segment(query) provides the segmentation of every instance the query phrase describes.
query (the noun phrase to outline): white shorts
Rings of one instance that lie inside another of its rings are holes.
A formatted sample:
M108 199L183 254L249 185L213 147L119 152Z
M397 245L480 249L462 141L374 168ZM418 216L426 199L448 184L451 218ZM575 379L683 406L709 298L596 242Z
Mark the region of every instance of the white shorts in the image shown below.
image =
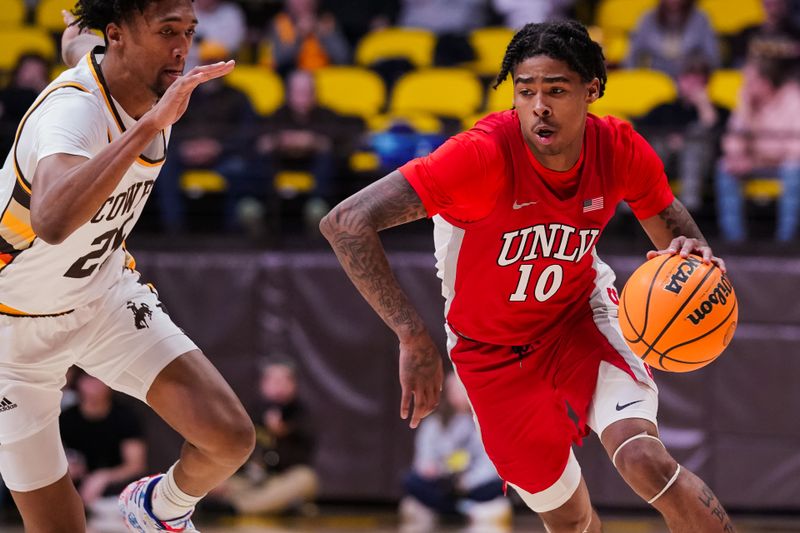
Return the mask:
M0 316L0 446L24 439L42 430L59 416L61 393L67 369L75 364L113 388L146 402L146 395L154 379L175 358L198 347L172 321L159 301L155 290L138 282L139 274L126 270L121 279L101 298L67 314L50 317L26 317Z
M602 361L599 369L596 388L589 408L587 424L601 437L603 431L613 423L624 419L641 418L649 421L657 426L658 396L655 386L649 386L635 380L627 373L609 363ZM512 485L529 507L536 512L546 512L554 510L565 504L578 488L581 477L581 468L571 449L569 459L562 475L552 486L542 491L532 494Z

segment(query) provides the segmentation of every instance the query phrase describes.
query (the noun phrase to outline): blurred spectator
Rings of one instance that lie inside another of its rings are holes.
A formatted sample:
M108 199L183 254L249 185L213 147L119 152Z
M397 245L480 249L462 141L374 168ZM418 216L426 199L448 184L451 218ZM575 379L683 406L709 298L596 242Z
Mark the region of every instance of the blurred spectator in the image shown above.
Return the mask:
M50 63L40 55L32 54L26 54L21 56L12 72L9 85L0 91L0 155L3 161L13 144L17 127L23 117L38 95L48 84L50 80Z
M330 13L320 13L318 0L286 0L284 10L276 15L270 25L268 39L272 48L276 68L283 76L295 69L307 70L311 71L332 64L345 64L349 62L350 54L349 46L336 21Z
M109 507L116 513L116 501L119 493L127 484L143 475L145 470L147 449L140 423L132 411L114 400L113 391L99 379L81 372L76 379L79 403L63 412L60 419L60 430L69 465L69 474L76 486L87 509L93 513Z
M656 8L644 14L632 37L628 56L625 62L626 68L649 68L662 71L676 78L681 67L689 57L699 56L704 58L713 70L719 66L720 56L717 38L705 14L696 8L696 0L660 0Z
M778 201L776 240L787 243L796 237L800 207L800 110L800 82L786 78L789 71L785 61L760 60L748 64L744 70L745 80L738 105L731 117L723 142L723 156L719 162L716 177L717 210L720 229L725 240L735 242L743 241L746 236L742 180L753 177L780 177L782 184L782 194Z
M475 53L469 42L469 33L473 30L486 26L488 22L489 9L488 0L400 0L400 9L397 26L427 29L435 33L438 37L434 55L434 64L441 66L451 66L474 60Z
M249 179L245 149L249 142L255 122L255 115L248 98L244 93L226 84L223 79L216 79L202 84L193 93L184 117L173 127L167 158L159 178L159 185L156 189L159 200L162 224L167 231L175 233L183 231L187 225L185 203L180 184L181 175L188 169L206 169L215 171L224 177L227 183L224 227L229 230L237 229L235 206L240 190L247 187ZM204 41L199 48L201 62L206 64L229 58L229 52L223 45L210 41Z
M417 431L412 471L407 475L405 482L406 495L400 503L400 516L407 529L431 529L439 515L466 515L478 531L489 531L504 526L509 528L512 510L509 500L503 496L503 483L485 452L473 419L467 394L457 376L451 373L446 377L442 401L436 412L422 421Z
M569 11L577 0L492 0L492 6L495 12L502 17L505 26L517 30L528 23L538 23L550 20L566 18Z
M257 436L256 450L241 472L230 479L217 491L217 496L222 498L232 506L236 512L245 514L262 513L277 513L293 509L313 500L318 490L318 478L311 466L315 442L306 411L298 397L298 383L294 363L288 359L275 358L266 362L261 369L259 417L255 421Z
M344 2L340 0L323 0L323 9L333 15L338 22L352 49L354 49L365 34L374 30L390 26L396 18L399 0L371 0L367 2Z
M727 110L712 103L708 97L707 87L711 70L703 58L693 58L686 63L677 78L678 96L677 100L656 107L646 115L635 121L636 128L650 143L664 162L667 176L680 178L680 199L691 212L701 207L703 182L711 175L719 149L719 142L729 115Z
M800 28L791 17L791 0L762 0L766 17L762 24L746 28L732 39L730 44L731 52L731 62L734 67L739 68L743 66L748 57L755 58L779 58L800 60Z
M344 117L318 103L313 75L307 71L299 70L291 73L287 79L286 104L264 120L258 128L255 139L256 166L269 183L273 183L275 174L285 170L311 172L315 183L310 200L305 203L304 214L308 226L315 231L320 219L328 212L330 203L336 199L339 191L336 179L352 153L364 130L363 120L355 117Z
M229 57L235 57L238 53L241 46L246 36L246 21L243 9L235 3L227 0L194 0L194 8L198 23L196 30L196 40L200 44L205 41L212 41L220 44L228 51Z

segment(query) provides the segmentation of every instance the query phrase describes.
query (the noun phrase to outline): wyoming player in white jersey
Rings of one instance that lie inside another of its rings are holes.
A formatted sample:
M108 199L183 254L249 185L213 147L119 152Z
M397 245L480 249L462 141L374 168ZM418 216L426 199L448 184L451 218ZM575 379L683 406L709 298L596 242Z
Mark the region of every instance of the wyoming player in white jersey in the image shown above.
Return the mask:
M0 171L0 394L0 476L11 491L29 532L76 532L86 530L82 503L70 480L58 427L59 402L67 368L74 363L118 390L148 403L161 417L187 439L179 460L164 476L150 476L128 486L119 499L127 527L135 531L195 531L190 519L196 501L235 471L250 454L255 439L252 424L232 390L197 347L168 317L153 290L140 283L124 244L151 193L166 152L171 125L184 113L191 93L199 84L232 71L233 62L197 67L183 76L183 68L196 23L191 0L78 0L75 13L79 27L101 29L105 40L69 29L65 34L65 60L83 50L80 60L45 89L21 121L12 150Z

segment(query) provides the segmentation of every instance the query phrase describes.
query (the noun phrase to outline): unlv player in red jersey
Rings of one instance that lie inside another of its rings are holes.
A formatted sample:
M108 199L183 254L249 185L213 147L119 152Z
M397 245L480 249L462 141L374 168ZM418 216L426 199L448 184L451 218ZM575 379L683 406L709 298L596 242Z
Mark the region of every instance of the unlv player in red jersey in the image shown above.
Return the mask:
M594 252L597 240L621 201L628 203L659 253L696 253L724 268L723 262L715 257L689 213L671 193L661 163L652 148L624 121L588 115L588 106L604 94L606 75L601 48L576 21L525 25L509 43L497 84L511 75L514 91L513 110L488 115L471 129L453 137L431 155L416 159L339 204L320 224L352 282L400 339L401 417L407 418L413 396L412 428L437 405L442 377L441 358L421 319L395 281L377 235L380 230L428 216L434 218L437 267L443 283L449 355L468 392L487 452L500 474L542 518L550 532L600 532L602 524L593 509L572 448L592 429L597 433L617 469L636 493L662 513L671 531L735 531L724 510L710 489L695 475L677 464L659 440L656 420L658 395L648 367L629 350L619 330L614 274ZM577 425L569 418L567 404L577 417Z

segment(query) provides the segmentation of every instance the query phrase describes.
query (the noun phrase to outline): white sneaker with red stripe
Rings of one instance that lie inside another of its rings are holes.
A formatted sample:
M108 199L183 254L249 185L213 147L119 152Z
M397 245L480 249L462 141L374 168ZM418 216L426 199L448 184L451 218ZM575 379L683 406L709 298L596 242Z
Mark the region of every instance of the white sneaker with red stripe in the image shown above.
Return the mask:
M123 521L129 530L139 533L155 533L164 531L178 533L198 533L191 521L191 512L181 517L167 521L160 520L153 515L151 501L151 497L154 487L162 478L163 474L145 477L128 485L120 495L118 503L119 509L123 516Z

